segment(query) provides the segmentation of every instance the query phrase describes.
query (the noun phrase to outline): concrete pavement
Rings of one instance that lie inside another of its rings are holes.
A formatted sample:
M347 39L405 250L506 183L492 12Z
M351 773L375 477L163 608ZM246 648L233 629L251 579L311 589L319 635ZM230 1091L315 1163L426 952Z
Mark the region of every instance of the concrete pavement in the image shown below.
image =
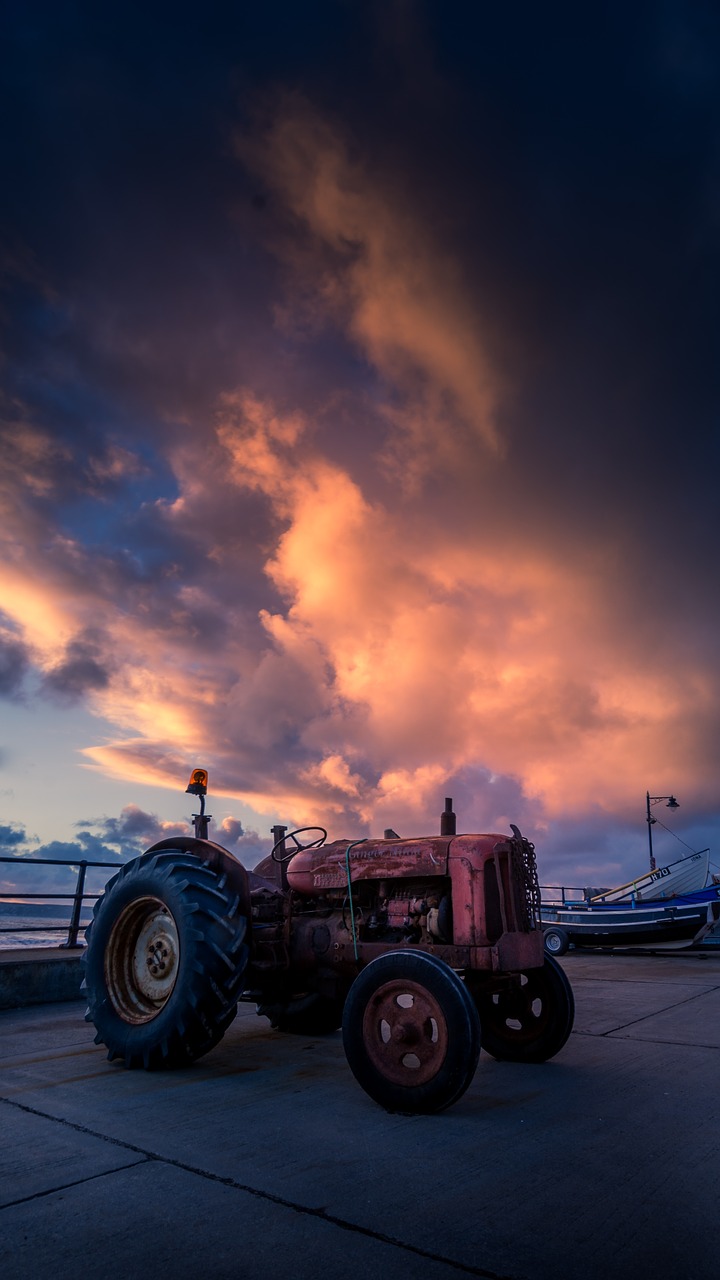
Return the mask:
M345 1062L340 1037L284 1037L245 1005L219 1047L191 1068L166 1075L132 1072L106 1061L78 1002L0 1012L0 1275L4 1280L101 1275L315 1280L317 1276L447 1280L465 1275L535 1280L681 1280L715 1272L719 1174L720 955L629 956L569 953L562 961L576 994L576 1024L569 1043L553 1062L538 1067L496 1062L483 1052L475 1081L456 1107L435 1117L388 1116L361 1091Z

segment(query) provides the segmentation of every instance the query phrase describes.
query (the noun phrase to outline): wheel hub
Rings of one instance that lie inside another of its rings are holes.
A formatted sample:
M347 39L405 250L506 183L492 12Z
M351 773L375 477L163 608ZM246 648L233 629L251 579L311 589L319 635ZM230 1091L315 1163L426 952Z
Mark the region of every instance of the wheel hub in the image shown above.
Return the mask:
M105 971L108 993L115 1011L127 1022L142 1023L152 1020L166 1004L176 984L180 955L180 947L176 922L166 905L156 897L142 897L129 904L119 916L112 930L105 955Z
M150 1000L155 1002L167 996L175 983L178 957L178 944L175 923L165 910L150 916L140 930L133 956L133 976L139 990Z
M391 1029L392 1038L397 1042L412 1045L417 1043L420 1038L418 1028L412 1024L402 1023L398 1023Z
M370 1060L388 1082L410 1087L422 1085L433 1079L441 1069L448 1050L448 1027L441 1005L424 986L409 980L393 980L380 987L368 1003L363 1020L363 1036Z
M542 988L526 975L522 975L521 985L496 997L495 1009L497 1020L506 1033L518 1038L522 1036L535 1037L541 1024L547 1017L547 1006L542 997Z

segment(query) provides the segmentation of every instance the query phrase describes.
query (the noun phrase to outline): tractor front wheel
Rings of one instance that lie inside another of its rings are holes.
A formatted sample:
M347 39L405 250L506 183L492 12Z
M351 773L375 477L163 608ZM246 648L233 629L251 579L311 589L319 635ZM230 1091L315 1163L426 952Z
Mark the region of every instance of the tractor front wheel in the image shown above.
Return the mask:
M402 950L380 956L365 967L350 988L343 1015L343 1043L348 1063L359 1084L374 1100L389 1111L408 1114L441 1112L460 1098L474 1077L480 1050L480 1025L476 1008L460 977L444 963L426 952Z
M496 1059L537 1064L554 1057L565 1044L572 1029L574 1018L574 999L571 986L562 968L554 958L547 954L542 968L528 970L517 975L515 984L496 992L483 992L482 987L469 985L481 1022L483 1046Z
M88 946L83 960L88 1008L85 1019L94 1023L97 1031L96 1042L107 1045L109 1059L122 1058L128 1067L163 1068L183 1066L205 1054L218 1043L234 1018L248 956L245 917L237 913L237 898L223 876L181 850L169 850L128 863L110 883L95 908L93 920L86 934Z

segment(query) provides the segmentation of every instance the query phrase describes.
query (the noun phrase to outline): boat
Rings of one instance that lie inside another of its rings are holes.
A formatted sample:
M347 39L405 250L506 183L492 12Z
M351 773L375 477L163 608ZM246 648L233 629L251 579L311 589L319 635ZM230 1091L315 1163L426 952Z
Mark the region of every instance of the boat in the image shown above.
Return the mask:
M672 901L639 904L615 903L608 904L551 902L541 905L541 922L545 937L545 947L550 954L561 955L572 945L578 948L631 948L663 949L685 947L699 943L720 920L720 886L714 885L687 897L678 897Z
M711 902L720 898L720 877L718 878L713 878L713 882L704 888L697 891L681 895L671 900L667 905L675 905L679 902L683 904L694 903Z
M651 870L632 881L613 889L605 890L589 898L592 904L658 902L701 890L707 885L709 867L709 849L696 852L663 867Z

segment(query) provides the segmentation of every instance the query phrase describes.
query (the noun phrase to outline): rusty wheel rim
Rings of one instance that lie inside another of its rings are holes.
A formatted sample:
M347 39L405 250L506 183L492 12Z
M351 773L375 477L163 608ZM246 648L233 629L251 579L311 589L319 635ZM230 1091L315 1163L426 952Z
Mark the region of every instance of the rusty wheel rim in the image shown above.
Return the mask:
M176 921L166 906L159 898L149 896L136 899L125 907L113 925L105 953L104 970L109 999L115 1011L124 1021L136 1024L148 1023L159 1014L171 996L177 979L180 955L180 947Z
M521 1039L526 1037L535 1038L548 1020L548 1004L546 994L543 987L523 973L520 979L520 984L516 989L494 996L493 1002L497 1019L504 1033L508 1033L516 1039Z
M388 1082L409 1087L418 1087L433 1079L443 1066L448 1050L448 1026L441 1004L423 985L409 980L395 980L383 984L370 999L363 1015L363 1040L370 1062Z

